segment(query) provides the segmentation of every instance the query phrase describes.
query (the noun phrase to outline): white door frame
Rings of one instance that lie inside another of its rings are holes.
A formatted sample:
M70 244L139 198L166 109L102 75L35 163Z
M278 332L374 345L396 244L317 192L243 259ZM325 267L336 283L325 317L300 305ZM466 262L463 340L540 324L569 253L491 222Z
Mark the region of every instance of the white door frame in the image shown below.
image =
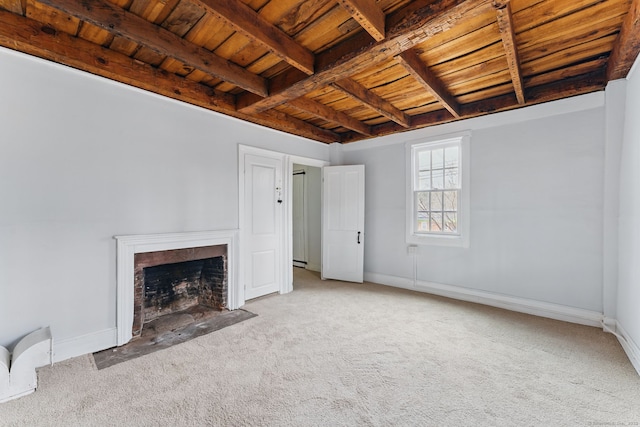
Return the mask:
M322 168L331 164L327 161L287 154L240 144L238 144L238 172L239 210L238 214L239 240L238 296L238 307L245 304L245 278L244 269L247 264L244 253L244 248L246 244L246 237L244 232L245 204L244 198L245 194L244 164L246 155L249 154L273 158L282 160L283 169L282 173L283 181L282 195L284 215L282 215L282 233L280 241L281 249L281 256L279 261L282 274L279 294L287 293L293 291L293 271L292 267L293 251L293 232L292 228L293 208L292 194L293 182L293 165L297 164Z
M284 199L286 204L285 209L285 235L287 239L284 252L285 263L283 273L286 285L286 292L291 292L293 289L293 270L292 266L293 254L293 186L293 174L294 164L322 168L330 165L330 162L316 159L290 155L285 155L285 174L283 175L284 187Z

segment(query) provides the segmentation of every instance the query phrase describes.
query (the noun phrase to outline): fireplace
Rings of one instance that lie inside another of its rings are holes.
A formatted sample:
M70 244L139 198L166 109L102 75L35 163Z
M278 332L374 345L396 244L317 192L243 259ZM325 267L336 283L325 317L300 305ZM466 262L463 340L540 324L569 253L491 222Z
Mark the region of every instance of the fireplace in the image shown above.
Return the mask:
M117 296L116 307L117 345L126 344L131 338L140 336L144 324L165 315L204 306L214 309L238 309L244 302L244 297L237 285L237 232L233 230L145 235L116 236L117 244Z
M133 337L140 336L144 324L166 315L182 312L196 306L200 306L219 311L227 308L227 245L208 246L134 254L134 315L132 331Z

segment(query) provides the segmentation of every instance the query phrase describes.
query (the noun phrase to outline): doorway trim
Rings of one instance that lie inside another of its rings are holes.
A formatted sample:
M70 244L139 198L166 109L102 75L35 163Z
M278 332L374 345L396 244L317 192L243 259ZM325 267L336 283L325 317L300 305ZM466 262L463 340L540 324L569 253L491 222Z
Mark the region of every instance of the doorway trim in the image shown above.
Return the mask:
M284 197L286 201L285 212L285 235L287 239L287 243L285 246L285 256L284 273L287 292L293 291L293 268L292 266L293 256L293 176L294 164L322 168L331 165L329 161L320 160L316 159L292 155L285 155L285 166L284 183L285 193Z
M238 211L239 241L240 250L239 255L238 284L241 294L240 305L244 305L245 274L244 270L247 265L243 249L246 243L246 237L243 232L246 228L244 223L245 213L245 191L244 164L246 155L250 154L273 158L282 160L282 173L283 181L282 196L284 213L282 221L280 244L281 248L281 256L279 261L282 274L279 290L280 294L291 292L293 288L293 270L292 266L293 254L293 229L292 225L293 215L293 164L323 168L322 167L331 165L329 161L288 154L241 144L238 144L238 194L239 207Z

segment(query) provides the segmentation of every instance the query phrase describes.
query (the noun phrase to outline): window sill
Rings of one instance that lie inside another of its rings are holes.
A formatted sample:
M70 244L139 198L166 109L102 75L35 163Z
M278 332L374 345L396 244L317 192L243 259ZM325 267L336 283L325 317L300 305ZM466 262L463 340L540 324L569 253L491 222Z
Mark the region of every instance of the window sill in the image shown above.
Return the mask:
M441 246L454 247L469 248L469 238L462 235L457 235L453 236L449 235L422 235L412 234L407 237L407 243L412 244L434 246Z

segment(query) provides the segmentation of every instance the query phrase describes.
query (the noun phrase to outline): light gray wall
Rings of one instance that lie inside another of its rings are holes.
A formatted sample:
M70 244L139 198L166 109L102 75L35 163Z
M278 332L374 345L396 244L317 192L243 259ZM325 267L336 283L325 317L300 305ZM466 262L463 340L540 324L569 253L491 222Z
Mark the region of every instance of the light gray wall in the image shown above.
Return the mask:
M320 271L321 265L321 215L322 211L321 204L321 191L322 187L321 178L321 168L310 166L305 166L306 173L307 197L307 214L308 261L307 268L314 271Z
M465 129L471 129L471 224L470 249L421 245L418 256L418 280L456 286L594 311L602 312L603 234L604 95L597 94L572 101L574 106L565 110L562 103L543 106L398 135L379 141L377 148L361 149L357 146L345 146L344 164L366 164L366 221L365 272L409 279L413 279L413 263L405 242L406 180L404 142ZM560 112L548 115L544 112L553 110Z
M307 262L306 268L313 271L320 271L321 267L321 168L306 165L294 164L293 170L298 171L305 171L304 181L306 224L306 234L307 246L306 250Z
M329 146L246 123L5 49L0 49L0 230L0 345L11 347L19 338L39 327L50 325L55 340L64 340L115 327L115 235L174 232L238 228L237 147L239 143L311 158L330 160Z
M640 82L636 72L626 85L626 115L621 164L619 242L602 238L612 228L602 224L617 213L610 205L616 202L615 149L608 144L616 139L615 111L620 111L620 86L605 108L604 95L594 94L529 108L348 145L323 145L232 119L0 48L0 343L10 347L21 336L41 326L51 325L56 341L77 337L115 327L115 243L112 235L238 228L237 143L338 163L366 163L366 271L411 279L413 266L405 245L405 141L472 129L472 229L470 249L421 247L419 255L419 279L598 311L603 311L603 281L616 282L610 266L618 261L608 248L617 245L620 255L617 313L619 322L636 342L640 341L640 316L636 306L640 300L638 256L640 252L639 211L640 130L637 119L640 108ZM615 296L615 286L605 287L604 292Z
M626 79L609 82L606 88L605 109L605 135L603 221L603 312L606 322L616 319L617 313L618 256L618 233L619 199L621 153L624 129L626 89Z
M619 230L619 269L617 319L619 324L633 341L636 352L640 343L640 209L640 120L640 73L638 69L640 59L636 61L635 66L627 81L627 88L626 105L620 176L620 207Z

